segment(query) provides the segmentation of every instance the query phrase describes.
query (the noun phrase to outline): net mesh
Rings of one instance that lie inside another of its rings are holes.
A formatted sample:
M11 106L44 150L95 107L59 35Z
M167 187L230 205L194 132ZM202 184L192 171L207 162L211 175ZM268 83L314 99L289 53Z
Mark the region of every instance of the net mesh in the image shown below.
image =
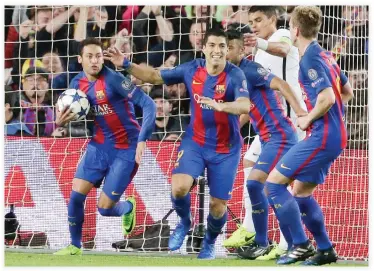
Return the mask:
M86 128L87 122L71 124L68 131L61 131L54 126L54 106L59 94L68 87L70 81L80 70L77 60L79 42L86 37L99 37L106 48L114 45L128 55L136 63L162 69L202 56L201 49L202 38L207 26L218 25L228 28L236 23L246 25L248 21L247 6L114 6L86 7L64 6L5 6L5 73L6 101L14 112L27 125L14 136L11 132L11 125L6 125L5 146L5 212L8 216L8 229L18 228L5 234L5 243L11 247L24 246L30 248L44 247L58 249L70 243L67 219L67 205L72 187L72 180L78 163L90 138L89 132ZM321 6L324 16L318 39L323 47L333 52L342 69L348 76L353 88L355 97L346 108L346 118L349 135L348 147L335 162L325 183L318 188L315 195L323 210L329 234L340 256L345 259L368 260L368 99L368 6ZM120 218L109 218L98 215L96 204L102 188L94 189L89 193L85 205L85 220L83 228L83 247L87 249L110 250L115 242L125 240L118 248L126 250L149 251L167 251L167 237L178 221L175 212L168 213L172 208L169 195L171 171L177 158L179 140L188 122L189 110L189 97L183 84L168 86L153 86L132 78L147 94L160 92L170 103L161 114L169 114L174 124L156 130L149 142L141 167L122 199L133 194L137 199L137 224L133 235L123 238ZM205 223L208 212L208 189L203 178L192 190L192 212L196 226L194 231L178 253L189 253L204 229L198 223ZM229 207L231 214L222 234L218 238L216 249L219 256L234 253L221 246L223 240L233 232L244 216L243 197L243 168L241 163ZM30 67L40 67L44 69L48 82L45 95L28 96L26 84L43 89L43 76L25 83L25 75ZM279 229L274 215L270 209L269 238L279 242ZM279 8L279 26L285 27L293 7L288 6ZM241 132L249 143L254 137L247 125ZM12 224L14 213L19 224ZM141 114L137 113L140 122Z

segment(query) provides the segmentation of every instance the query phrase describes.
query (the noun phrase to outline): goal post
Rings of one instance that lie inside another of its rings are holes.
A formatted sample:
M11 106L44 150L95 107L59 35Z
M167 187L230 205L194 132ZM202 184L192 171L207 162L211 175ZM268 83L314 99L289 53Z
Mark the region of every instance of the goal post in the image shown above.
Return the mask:
M22 85L28 67L41 67L48 72L49 90L42 105L11 101L13 112L34 112L34 118L27 118L38 125L27 125L33 136L23 129L18 135L4 135L4 214L10 214L6 220L6 246L12 248L25 247L29 249L43 248L59 249L67 245L70 241L67 217L67 205L72 187L72 181L77 166L91 136L80 126L73 126L63 138L46 134L53 120L45 116L39 118L40 112L47 108L54 108L55 100L71 79L80 70L76 58L79 53L77 43L87 35L100 38L105 46L116 46L139 65L150 65L159 69L169 68L186 60L201 56L202 37L207 27L214 24L227 28L232 23L248 24L248 6L171 6L167 7L121 6L89 7L85 10L71 6L6 6L5 11L12 16L12 22L6 21L5 64L6 93L14 93L17 100L26 100ZM324 213L328 232L341 259L368 261L369 234L368 211L369 178L368 171L368 22L368 6L320 6L323 13L323 21L318 40L323 47L333 52L342 69L348 77L352 85L355 97L346 107L345 117L349 136L348 146L332 166L326 181L314 194ZM171 86L153 86L132 78L148 95L159 90L171 106L168 112L174 121L174 130L168 133L161 129L156 130L154 140L149 141L139 171L121 199L133 194L137 200L137 225L133 234L127 238L122 235L121 218L101 217L97 210L97 201L102 188L94 188L88 195L85 205L85 220L83 226L83 249L104 251L113 250L112 244L125 239L124 251L167 251L167 237L178 222L175 212L169 212L172 208L170 198L172 170L177 162L179 141L188 122L189 112L189 97L183 84ZM244 217L243 182L243 166L240 162L232 197L228 204L230 211L227 224L218 238L216 250L218 256L235 255L234 251L223 248L222 243L237 227ZM195 222L205 221L209 211L209 188L196 186L191 190L191 210ZM279 241L279 226L270 208L269 235L270 240ZM187 239L179 253L185 254L191 252ZM293 7L282 7L284 19ZM245 136L253 139L253 133L247 131ZM12 128L10 124L5 124L5 132ZM17 217L18 225L10 223L15 220L13 214ZM248 145L244 146L242 152L243 157Z

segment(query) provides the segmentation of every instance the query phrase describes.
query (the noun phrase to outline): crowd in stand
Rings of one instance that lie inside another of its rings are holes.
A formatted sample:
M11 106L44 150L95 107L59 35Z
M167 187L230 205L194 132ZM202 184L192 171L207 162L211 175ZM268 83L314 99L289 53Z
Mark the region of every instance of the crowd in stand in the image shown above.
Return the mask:
M85 137L91 133L86 127L86 122L74 122L68 127L56 127L54 123L56 102L60 94L67 89L72 78L82 69L77 60L80 42L87 37L99 37L106 48L115 46L130 57L133 62L142 65L148 65L158 69L170 68L174 66L203 56L202 51L202 39L207 27L241 28L248 23L248 6L104 6L96 7L60 6L5 6L5 134L26 136ZM349 144L351 148L367 148L368 140L368 66L368 7L360 6L320 6L324 13L324 20L319 37L320 44L335 53L343 70L347 73L355 92L355 98L348 106L346 115L349 134ZM141 87L155 102L157 106L156 128L152 140L179 140L189 122L189 95L183 83L169 86L145 84L136 78L132 78L133 82ZM279 6L279 27L287 27L287 21L292 8ZM253 136L248 125L242 128L243 137ZM140 123L141 123L141 110L135 110ZM110 63L104 63L113 68Z

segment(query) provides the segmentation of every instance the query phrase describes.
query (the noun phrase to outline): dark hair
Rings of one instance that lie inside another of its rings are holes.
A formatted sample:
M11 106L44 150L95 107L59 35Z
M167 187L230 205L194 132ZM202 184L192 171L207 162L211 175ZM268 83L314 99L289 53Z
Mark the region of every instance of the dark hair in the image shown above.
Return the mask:
M211 28L206 31L203 41L203 45L206 45L207 41L209 37L209 36L224 37L226 41L227 44L228 42L228 38L226 32L223 30L219 28Z
M226 30L227 36L229 41L237 39L243 41L243 35L240 31L232 29L231 29L227 31Z
M252 13L258 12L258 11L263 13L269 18L271 18L273 16L277 17L277 11L278 7L276 6L251 6L251 7L248 12L249 14Z
M81 41L80 44L79 48L80 56L82 56L83 50L85 46L92 45L96 45L100 47L101 48L102 48L102 44L100 40L96 38L90 37L91 38L87 38Z

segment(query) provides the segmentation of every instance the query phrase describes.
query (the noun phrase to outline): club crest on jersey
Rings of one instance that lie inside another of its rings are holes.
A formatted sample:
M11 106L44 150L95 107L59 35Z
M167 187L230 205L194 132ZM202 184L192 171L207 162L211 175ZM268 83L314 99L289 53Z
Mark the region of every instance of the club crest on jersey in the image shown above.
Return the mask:
M96 96L97 100L101 100L105 99L105 95L104 90L100 90L96 91Z
M216 85L216 87L215 92L219 94L223 94L225 91L225 85Z
M313 69L309 69L308 72L308 77L312 80L316 80L318 76L317 72L315 72L317 71Z

